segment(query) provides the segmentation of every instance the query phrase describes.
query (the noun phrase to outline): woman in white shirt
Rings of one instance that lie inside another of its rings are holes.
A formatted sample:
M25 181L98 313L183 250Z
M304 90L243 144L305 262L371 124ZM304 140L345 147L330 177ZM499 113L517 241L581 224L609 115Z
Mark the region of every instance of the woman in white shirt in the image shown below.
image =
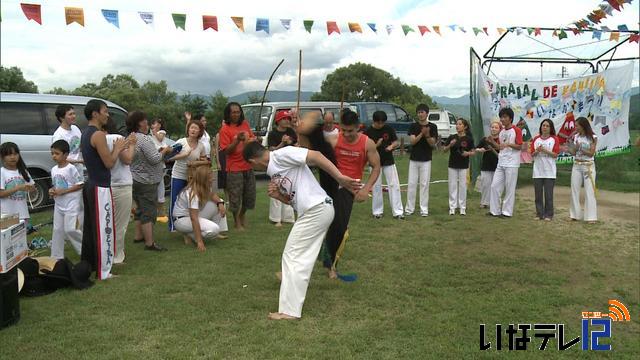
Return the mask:
M158 150L167 146L166 139L166 133L164 125L164 120L160 118L157 118L152 121L151 126L152 139L154 144ZM164 175L159 183L157 191L158 199L158 220L162 222L167 222L168 218L166 217L164 209L165 197L165 186Z
M196 167L202 165L206 165L210 163L206 158L204 146L199 140L203 136L204 128L202 124L198 121L190 121L187 126L187 137L178 140L177 142L183 146L181 152L168 161L174 160L174 164L172 169L171 186L171 202L170 213L173 214L174 207L176 199L181 190L187 186L188 176L188 171L189 167ZM174 231L175 229L172 219L170 219L169 224L170 231Z
M559 139L557 138L553 122L549 119L545 119L540 123L539 134L530 142L530 150L533 160L533 176L535 198L536 214L535 220L542 220L551 221L554 215L553 194L556 176L556 159L559 153Z
M595 195L595 187L596 172L594 158L596 152L597 142L597 138L593 131L589 122L585 117L579 117L576 121L576 134L571 137L568 147L568 151L574 156L574 160L571 177L571 191L570 218L575 221L583 219L590 224L596 223L597 219L597 207ZM580 202L580 190L584 186L585 194L584 215Z

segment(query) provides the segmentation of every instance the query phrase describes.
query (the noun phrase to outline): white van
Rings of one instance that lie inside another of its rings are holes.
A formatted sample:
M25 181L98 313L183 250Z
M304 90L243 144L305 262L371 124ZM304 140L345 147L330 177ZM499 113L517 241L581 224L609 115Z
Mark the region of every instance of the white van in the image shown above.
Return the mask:
M438 129L438 134L442 140L447 139L451 134L455 134L456 132L455 124L457 119L452 113L446 110L436 109L430 109L428 116L428 120L436 125Z
M42 208L51 202L47 190L51 187L50 176L50 170L55 164L51 158L50 148L53 134L60 124L54 113L59 104L68 104L73 106L77 115L76 124L82 131L87 125L87 120L84 115L84 108L88 101L94 98L89 97L60 95L0 92L0 143L13 142L17 144L22 158L35 181L35 191L29 195L34 209ZM111 102L103 100L107 104L110 115L114 120L119 131L124 130L127 111L121 107Z

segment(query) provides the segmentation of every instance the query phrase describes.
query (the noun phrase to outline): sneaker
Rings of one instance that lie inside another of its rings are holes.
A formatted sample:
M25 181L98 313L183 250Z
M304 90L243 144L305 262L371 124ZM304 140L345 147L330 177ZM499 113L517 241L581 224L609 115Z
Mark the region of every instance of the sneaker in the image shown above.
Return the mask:
M381 214L375 214L372 216L376 219L380 219L384 216Z
M428 217L428 213L421 213L420 216L423 217Z
M405 216L409 216L413 215L413 212L405 212L404 216L405 214Z
M167 251L168 249L163 247L159 245L154 242L151 246L146 246L145 245L144 250L155 251Z
M466 216L466 209L460 209L460 215L465 216Z
M169 220L167 216L158 216L156 220L158 222L164 223L168 223Z
M449 215L455 215L455 210L454 209L450 209L449 211Z
M399 215L392 217L397 220L405 220L405 216L403 215Z
M552 221L552 218L547 217L543 219L545 220L543 221Z

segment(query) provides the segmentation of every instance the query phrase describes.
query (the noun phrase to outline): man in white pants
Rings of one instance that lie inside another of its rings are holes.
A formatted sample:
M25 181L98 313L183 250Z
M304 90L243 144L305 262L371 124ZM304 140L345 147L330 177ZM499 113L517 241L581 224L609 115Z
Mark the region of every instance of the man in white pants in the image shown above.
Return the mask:
M410 156L408 178L407 199L405 211L405 215L412 215L414 211L416 199L416 192L419 182L420 196L419 204L421 216L425 217L428 216L429 186L431 169L432 151L436 144L438 139L438 131L436 125L428 121L429 107L425 104L419 104L416 109L418 119L417 123L413 123L408 130L410 137L410 142L412 146Z
M508 218L513 217L513 212L515 200L515 193L520 162L520 154L523 142L521 130L512 124L514 115L513 109L508 108L504 108L500 110L499 115L503 128L499 134L499 143L500 151L498 155L498 164L493 179L491 187L490 212L486 215ZM501 196L504 191L504 197L501 201Z
M243 148L243 157L256 171L265 171L272 178L268 188L268 195L292 206L298 212L298 217L287 239L282 258L282 276L278 312L270 313L268 318L274 320L288 320L300 318L309 280L322 243L334 216L333 201L321 187L308 166L315 166L330 174L343 187L354 193L360 186L360 181L342 175L332 163L319 152L300 147L286 147L270 152L257 142L250 142Z

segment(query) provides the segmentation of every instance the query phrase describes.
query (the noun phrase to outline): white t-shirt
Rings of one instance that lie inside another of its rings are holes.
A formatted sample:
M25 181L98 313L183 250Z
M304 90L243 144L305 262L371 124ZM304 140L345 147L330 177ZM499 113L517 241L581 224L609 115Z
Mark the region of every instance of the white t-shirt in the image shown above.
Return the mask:
M575 143L576 151L575 160L584 161L593 161L595 157L591 156L586 156L583 151L589 151L591 146L593 142L593 139L589 137L577 134L575 134L573 140L574 145Z
M327 131L323 129L323 135L325 139L326 140L330 138L337 138L337 137L339 134L339 129L337 128L332 129L334 130L328 131Z
M198 161L203 154L205 150L204 145L199 141L197 147L185 158L175 161L172 170L172 177L177 179L186 180L188 179L187 167L187 163L191 161ZM176 142L182 144L182 149L180 154L187 152L191 149L188 143L187 138L181 138Z
M61 139L67 141L69 144L70 151L68 156L68 160L74 160L72 161L82 160L82 155L80 150L81 132L79 128L75 125L71 125L70 130L67 130L59 126L54 133L52 137L52 143L56 141ZM74 164L81 175L83 172L83 164Z
M533 157L533 178L549 178L556 179L556 162L555 158L545 153L536 153ZM551 136L544 140L539 134L532 141L530 146L532 151L536 150L541 146L546 150L551 151L555 153L559 153L559 141L556 136Z
M306 163L308 149L298 147L288 146L271 152L267 170L267 174L271 177L272 181L278 183L280 192L289 198L291 206L296 210L299 216L303 215L305 211L325 201L328 197L326 193L321 187Z
M30 218L27 202L28 200L28 196L26 191L18 191L7 197L0 198L0 212L3 214L19 214L20 219L26 219ZM20 185L27 183L18 170L11 170L1 167L0 170L0 190L8 190ZM29 175L30 179L29 184L35 184L30 173Z
M68 164L65 167L61 168L57 165L52 168L51 173L52 187L58 189L67 189L75 185L84 183L84 179L78 172L75 166ZM82 191L81 190L54 197L55 204L55 208L61 211L71 213L77 213L79 210L81 201Z
M157 132L165 135L163 138L164 139L160 142L156 136L152 134L151 135L153 142L157 149L167 146L166 144L166 131L162 130L161 130Z
M110 169L111 175L111 186L117 186L132 185L133 181L132 179L132 175L130 170L130 166L125 164L118 158L114 166ZM113 142L118 139L123 138L123 136L116 134L107 134L106 136L108 149L111 151L113 150Z
M204 155L208 158L210 158L211 150L211 141L210 136L205 130L202 137L198 141L203 144L204 148Z
M191 188L186 188L179 193L176 199L174 206L173 212L173 216L177 218L190 216L189 211L191 209L199 210L202 208L204 208L205 202L200 207L200 202L197 195L194 195L193 199L189 202L189 197L191 192Z
M498 166L507 167L520 167L520 157L521 149L515 149L508 147L498 152ZM513 126L509 129L502 129L499 134L499 142L501 143L522 145L522 132L517 126Z

